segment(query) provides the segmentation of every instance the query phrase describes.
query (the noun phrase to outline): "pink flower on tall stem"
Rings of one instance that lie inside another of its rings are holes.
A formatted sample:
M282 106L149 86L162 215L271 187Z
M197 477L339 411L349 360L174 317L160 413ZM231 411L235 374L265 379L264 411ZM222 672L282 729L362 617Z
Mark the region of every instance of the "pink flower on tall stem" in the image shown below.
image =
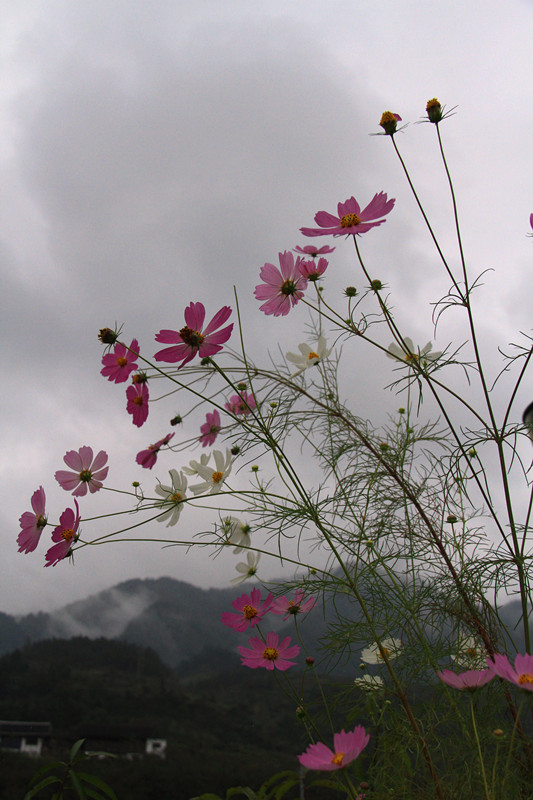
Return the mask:
M303 247L295 246L294 251L306 256L310 257L314 259L319 255L326 255L335 251L335 247L331 247L326 245L319 247L312 245L308 245Z
M386 221L378 218L386 215L391 211L395 203L395 199L387 200L387 193L381 192L376 194L370 203L363 210L353 196L342 203L338 203L338 213L337 217L325 211L320 211L316 214L314 219L319 228L300 228L302 234L310 237L326 235L340 236L362 234Z
M151 469L157 461L157 457L160 449L170 441L170 439L174 437L175 433L170 433L155 443L148 446L148 448L139 452L136 457L136 462L144 468Z
M203 447L210 446L214 444L221 429L221 421L219 412L215 409L210 413L206 413L206 422L200 426L201 435L199 439Z
M23 513L19 520L21 530L17 538L17 542L19 546L18 552L23 552L28 553L34 551L38 545L41 534L47 523L45 511L46 498L44 489L41 485L33 494L31 500L31 504L33 512L28 511Z
M483 670L470 670L463 673L457 674L448 669L437 673L438 677L446 684L460 690L474 690L488 683L494 678L495 674L491 668Z
M284 622L291 616L310 611L316 605L316 599L312 597L304 599L304 591L298 588L295 592L293 600L285 596L273 600L271 610L273 614L280 615L285 614Z
M487 656L487 664L489 669L496 675L505 680L515 684L524 690L533 691L533 655L525 654L516 654L514 662L514 669L505 655L495 654L493 660Z
M286 251L279 254L279 261L281 270L272 264L267 262L261 267L260 278L265 282L256 286L254 293L256 299L266 301L260 308L266 315L283 316L287 315L291 309L304 296L304 292L307 287L307 279L299 272L299 266L302 260L299 256L295 261L292 252Z
M233 607L238 613L225 612L221 615L221 619L224 624L239 632L243 632L250 627L253 627L259 623L270 609L273 595L269 593L266 599L261 604L261 591L255 587L249 595L244 594L232 602Z
M105 466L109 457L105 451L100 451L93 460L93 451L91 447L83 446L77 451L68 451L65 455L63 460L73 471L60 470L55 473L55 477L61 487L67 491L72 491L73 496L85 496L88 490L93 494L102 488L103 482L107 476L109 468Z
M114 351L103 356L102 360L103 368L100 373L109 380L118 383L124 382L128 379L131 372L136 370L138 366L136 359L139 354L139 345L137 340L133 339L130 345L129 349L123 344L119 342L115 343Z
M314 282L318 280L323 275L327 268L328 264L328 260L322 257L318 261L310 260L303 260L300 262L299 269L301 275L308 280Z
M72 544L77 540L80 519L78 502L74 500L76 508L76 512L69 508L64 511L60 517L60 523L54 530L52 534L52 541L57 543L48 550L45 557L46 561L45 566L54 566L69 554Z
M344 768L356 759L367 745L370 738L363 727L359 725L349 732L342 731L334 734L334 749L332 750L322 743L311 744L304 753L298 756L300 764L310 770L332 771Z
M181 361L179 369L193 359L197 354L202 358L211 356L222 350L222 345L230 338L233 327L233 323L220 330L216 330L226 322L232 312L229 306L222 307L215 315L207 326L202 330L205 318L205 309L202 303L191 303L184 311L186 325L179 331L162 329L155 337L156 341L174 346L165 348L157 352L154 357L156 361L175 363Z
M277 634L273 632L269 632L266 636L266 641L258 637L252 637L249 641L250 649L243 646L238 647L241 657L241 664L253 669L263 667L270 671L277 669L281 671L285 671L295 664L291 659L298 655L301 648L297 645L290 646L290 637L286 637L278 645L279 639Z
M240 395L236 394L231 396L228 402L225 403L225 408L231 413L235 415L246 415L256 408L256 402L253 394L243 391Z
M138 427L141 427L147 419L149 411L149 390L145 381L140 383L134 383L128 387L126 391L127 403L127 412L132 415L132 423Z

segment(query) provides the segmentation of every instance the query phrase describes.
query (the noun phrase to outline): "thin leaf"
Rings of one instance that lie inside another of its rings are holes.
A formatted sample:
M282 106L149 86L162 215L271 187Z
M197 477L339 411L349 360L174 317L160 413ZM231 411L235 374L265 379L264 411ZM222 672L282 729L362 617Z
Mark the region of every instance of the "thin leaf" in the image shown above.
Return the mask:
M24 800L31 800L41 789L54 783L60 783L60 779L56 776L49 776L40 782L29 791L28 791L24 797Z
M70 775L72 783L74 788L78 794L80 800L87 800L87 796L84 788L76 773L71 769Z
M112 800L117 800L117 797L113 789L99 777L94 775L78 771L77 773L78 777L86 783L91 784L96 787L107 796Z

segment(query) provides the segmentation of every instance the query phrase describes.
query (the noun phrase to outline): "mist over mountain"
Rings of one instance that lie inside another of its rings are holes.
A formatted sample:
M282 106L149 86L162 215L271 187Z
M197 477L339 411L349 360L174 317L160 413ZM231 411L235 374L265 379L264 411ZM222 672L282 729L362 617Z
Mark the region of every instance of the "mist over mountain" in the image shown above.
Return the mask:
M252 587L247 586L205 590L168 577L156 579L138 579L130 580L49 613L41 612L15 617L0 612L0 655L9 653L29 643L46 639L68 639L81 636L93 639L104 637L152 648L168 667L175 668L202 657L207 651L237 654L237 646L244 643L242 636L221 623L221 613L232 610L232 601L242 593L248 593ZM338 613L352 631L351 652L369 643L368 634L357 630L363 623L361 612L354 599L344 593L324 601L319 597L317 607L313 613L298 620L308 652L319 660L321 640L334 641L337 635L336 621ZM500 609L500 619L512 631L520 614L520 601L511 601ZM294 636L293 621L283 622L283 617L269 615L268 630L277 630L280 634ZM358 658L345 655L340 641L338 661L335 666L336 672L353 671L359 663ZM517 627L515 642L517 650L523 652L523 637ZM382 625L388 635L403 635L387 626L385 610ZM343 635L339 626L339 641Z

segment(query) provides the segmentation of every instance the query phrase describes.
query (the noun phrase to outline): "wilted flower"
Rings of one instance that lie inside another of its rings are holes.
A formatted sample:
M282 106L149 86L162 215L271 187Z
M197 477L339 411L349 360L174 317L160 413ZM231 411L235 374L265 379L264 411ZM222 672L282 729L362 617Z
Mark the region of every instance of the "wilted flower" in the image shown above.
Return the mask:
M316 349L311 348L308 344L304 343L299 344L298 347L300 354L296 354L291 352L286 354L286 359L295 365L299 368L295 374L296 376L310 367L314 366L329 356L331 349L327 349L327 342L324 336L320 335L317 341Z
M249 641L250 648L239 646L239 651L241 655L241 663L253 669L261 667L265 668L270 671L276 669L281 671L285 671L295 664L291 659L298 655L300 648L297 644L290 646L290 637L286 637L279 643L279 635L273 632L266 633L266 642L258 637L252 637Z
M298 756L299 763L309 770L332 771L344 768L356 759L367 745L370 738L363 727L359 725L351 732L342 731L333 735L334 747L333 751L322 743L311 744L304 753Z
M236 570L241 574L229 582L235 586L256 575L258 565L260 558L260 553L248 552L246 557L248 563L240 562L236 565Z
M397 114L389 111L385 111L382 115L379 125L383 128L386 134L391 136L396 132L397 128L397 122L401 121L402 118Z
M382 640L381 645L382 649L384 650L388 660L392 660L398 657L402 649L402 641L393 637L389 637ZM367 664L375 664L384 663L384 660L377 643L373 643L363 650L361 656L361 660Z
M387 193L381 192L376 194L372 200L363 210L353 196L342 203L338 203L338 213L337 217L326 211L320 211L316 214L314 219L319 228L300 228L301 233L306 236L312 236L330 235L337 236L363 234L372 228L380 225L387 220L377 218L385 216L394 208L395 199L387 200Z
M74 496L85 496L88 489L93 494L103 487L102 481L107 477L109 468L105 466L109 457L105 451L99 451L93 461L93 451L91 447L83 446L77 451L68 451L65 455L63 460L73 471L60 470L55 473L55 477L61 487L67 491L71 491Z
M441 351L432 352L432 343L428 342L422 349L416 348L411 338L404 337L403 342L405 346L400 347L395 343L390 344L388 348L387 356L392 359L396 360L400 360L408 364L430 362L436 361L442 355Z
M183 502L186 497L187 483L187 478L182 472L178 473L176 469L170 469L169 473L171 480L170 486L160 484L155 487L155 492L164 499L156 505L166 511L157 517L157 522L164 522L168 520L167 527L177 524L180 515L183 507Z

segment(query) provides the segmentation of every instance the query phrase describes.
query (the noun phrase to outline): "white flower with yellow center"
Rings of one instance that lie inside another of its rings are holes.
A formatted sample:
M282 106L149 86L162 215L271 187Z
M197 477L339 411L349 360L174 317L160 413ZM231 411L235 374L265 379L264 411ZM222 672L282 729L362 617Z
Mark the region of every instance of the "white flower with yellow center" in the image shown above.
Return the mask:
M167 486L160 484L155 487L155 492L164 499L157 506L167 510L157 518L157 522L164 522L168 520L167 527L175 525L178 521L183 505L183 501L186 497L187 483L187 479L182 472L178 473L176 469L172 469L168 472L171 478L171 485Z
M237 518L231 517L227 517L222 522L223 531L227 544L235 545L233 553L238 554L244 549L249 547L251 543L251 526Z
M459 640L456 653L451 655L451 657L459 667L469 670L478 670L486 667L486 662L487 652L482 644L473 636L469 635Z
M198 475L198 467L207 465L209 461L210 455L209 453L202 453L199 462L195 460L191 460L188 467L183 467L182 472L189 476L194 476Z
M226 449L226 456L219 450L213 450L213 455L215 463L215 468L208 464L195 463L197 475L204 480L200 483L189 487L194 495L208 494L215 494L222 490L224 482L230 473L232 465L232 455L229 449Z
M401 361L410 365L418 363L424 363L436 361L442 355L442 351L431 352L433 345L429 341L422 349L415 347L413 341L408 337L404 337L402 347L395 343L390 344L388 348L387 356L392 359Z
M248 579L256 576L258 563L260 559L260 553L249 552L247 554L247 562L241 562L236 565L236 569L239 574L236 578L233 579L229 582L234 585L239 585Z
M324 336L318 336L317 344L315 349L311 348L307 343L298 344L299 354L290 352L286 354L287 360L296 365L298 369L294 375L298 375L307 369L317 364L329 356L331 349L327 349L327 342Z
M354 680L354 684L360 688L366 691L378 691L384 688L384 681L380 676L376 675L365 674L363 677L357 678Z
M392 660L398 657L402 648L402 641L393 637L382 639L381 644L383 650L384 650L388 660ZM377 643L373 643L363 650L361 656L361 660L367 664L379 664L384 663L384 659L381 653Z

